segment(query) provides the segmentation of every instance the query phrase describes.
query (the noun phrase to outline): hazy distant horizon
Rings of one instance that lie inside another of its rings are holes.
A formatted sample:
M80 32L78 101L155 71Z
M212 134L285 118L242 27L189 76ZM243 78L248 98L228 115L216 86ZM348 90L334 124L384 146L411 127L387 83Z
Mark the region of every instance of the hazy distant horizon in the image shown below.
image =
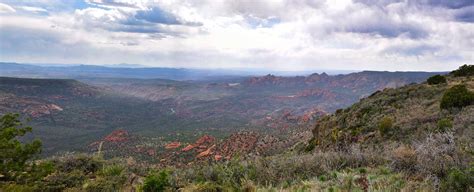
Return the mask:
M94 66L112 68L137 69L149 68L162 69L181 69L185 70L208 71L213 71L217 74L222 73L222 75L249 76L277 75L278 76L305 76L310 75L316 73L320 74L325 73L329 75L333 75L354 73L366 71L387 72L438 72L443 73L448 71L434 70L376 70L366 69L354 70L332 69L319 69L299 71L293 71L275 70L259 68L219 68L179 67L156 66L152 66L137 64L130 64L126 63L112 64L92 64L70 63L24 63L5 61L0 61L0 69L2 64L11 63L22 65L29 65L43 67L66 67L89 66Z

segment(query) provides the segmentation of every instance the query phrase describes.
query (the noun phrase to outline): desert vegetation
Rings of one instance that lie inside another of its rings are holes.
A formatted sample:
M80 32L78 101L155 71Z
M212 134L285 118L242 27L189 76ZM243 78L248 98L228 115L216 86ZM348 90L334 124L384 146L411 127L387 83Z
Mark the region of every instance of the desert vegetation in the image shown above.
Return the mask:
M444 109L457 108L461 108L470 105L474 104L474 94L473 92L468 90L465 85L455 85L449 89L445 92L441 101L440 107Z
M18 115L7 114L1 120L2 151L12 151L1 155L1 165L0 189L4 191L193 191L472 191L474 182L473 144L474 128L474 103L469 101L473 83L469 75L460 77L449 74L445 86L426 83L409 85L399 88L379 91L351 106L319 119L314 126L312 138L298 142L281 153L269 155L246 154L234 155L231 159L219 161L201 160L182 166L161 166L153 163L139 162L131 158L104 158L101 153L86 154L74 153L63 154L47 158L40 158L35 156L40 150L40 142L20 138L33 129L23 126Z
M446 77L445 77L441 75L435 75L427 79L427 83L431 85L439 84L443 84L447 83Z

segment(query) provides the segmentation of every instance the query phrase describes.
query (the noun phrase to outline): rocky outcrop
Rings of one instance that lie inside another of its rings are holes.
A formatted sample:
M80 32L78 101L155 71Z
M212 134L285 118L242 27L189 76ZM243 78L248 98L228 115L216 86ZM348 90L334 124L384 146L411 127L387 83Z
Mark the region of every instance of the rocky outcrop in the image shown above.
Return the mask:
M23 112L29 114L31 117L36 118L46 115L49 115L55 112L63 111L63 108L55 104L45 104L43 105L31 105L24 109Z
M207 149L204 151L203 151L196 156L196 158L201 158L209 156L213 153L213 151L216 146L217 145L213 145Z
M174 142L172 142L165 145L165 149L175 149L180 147L181 145L181 143L176 141Z
M105 137L103 140L109 142L124 142L128 140L129 134L126 130L119 129L114 131Z
M187 146L180 151L185 152L192 150L192 149L196 149L200 151L204 150L202 149L207 149L207 147L215 141L215 138L211 136L207 135L205 135L197 139L195 143L187 145Z

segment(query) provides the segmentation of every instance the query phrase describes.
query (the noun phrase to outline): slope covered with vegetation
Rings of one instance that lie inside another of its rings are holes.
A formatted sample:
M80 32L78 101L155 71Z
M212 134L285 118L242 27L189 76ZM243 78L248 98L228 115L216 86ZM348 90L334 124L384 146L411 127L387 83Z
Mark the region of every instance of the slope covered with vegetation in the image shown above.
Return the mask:
M451 132L457 136L462 137L466 139L473 136L474 120L473 114L474 110L473 102L474 78L472 75L460 76L455 76L457 70L446 76L445 82L435 84L425 83L409 85L395 89L386 89L382 91L378 91L345 109L339 109L333 114L318 120L313 131L314 136L312 143L319 148L336 147L342 147L352 144L370 145L376 143L383 143L394 142L408 143L412 141L422 139L431 133L442 133Z
M303 141L280 154L269 156L235 156L229 160L213 163L206 161L198 161L179 168L154 165L136 161L132 158L123 158L104 160L100 153L85 155L72 154L29 162L13 169L2 169L0 180L0 189L7 191L170 191L438 191L472 191L474 180L473 148L474 126L474 79L472 66L465 66L445 76L445 80L409 85L399 88L379 91L346 109L342 109L317 121L310 141ZM7 124L10 130L14 127L22 128L16 124Z
M77 80L65 79L47 79L0 77L0 114L19 113L32 119L29 124L38 129L33 133L44 141L44 154L52 154L69 150L87 150L88 145L118 129L123 129L131 133L154 138L160 137L165 142L190 142L206 134L221 138L228 136L236 131L247 130L284 137L290 135L290 131L308 130L317 118L339 108L348 106L376 90L388 87L397 87L413 82L419 82L437 73L419 72L364 72L341 75L314 74L307 76L286 77L269 75L260 77L241 77L229 79L217 79L205 81L178 81L162 79L139 79L117 78L93 78L85 75ZM164 147L154 146L154 150L160 151Z
M355 149L379 156L389 168L395 171L405 173L413 178L429 180L435 189L465 191L473 189L474 119L474 66L465 65L445 76L436 76L429 78L427 83L414 84L395 89L387 89L377 92L346 109L341 109L332 114L318 120L313 131L313 137L305 148L306 151L351 151ZM454 187L450 189L450 184L457 185ZM450 181L455 177L454 181Z

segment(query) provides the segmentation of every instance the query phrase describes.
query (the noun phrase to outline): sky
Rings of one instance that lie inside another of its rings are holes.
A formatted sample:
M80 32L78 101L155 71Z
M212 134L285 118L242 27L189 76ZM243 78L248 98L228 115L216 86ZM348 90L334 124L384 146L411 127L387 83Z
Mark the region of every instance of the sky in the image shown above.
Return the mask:
M94 64L118 64L123 63L162 67L267 69L289 71L316 70L326 69L337 70L442 71L456 69L460 64L474 64L474 1L470 0L392 0L241 0L170 0L166 1L136 0L0 0L0 61L27 63Z

